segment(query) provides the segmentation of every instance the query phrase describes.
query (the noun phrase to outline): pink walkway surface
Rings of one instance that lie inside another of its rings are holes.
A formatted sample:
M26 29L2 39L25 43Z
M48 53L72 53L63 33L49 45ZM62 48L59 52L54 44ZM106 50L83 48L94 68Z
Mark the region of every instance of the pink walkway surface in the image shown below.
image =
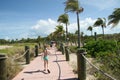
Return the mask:
M75 75L74 75L73 71L71 67L68 63L67 61L66 63L65 56L60 53L62 52L56 51L53 49L50 50L51 54L49 56L49 67L50 73L43 71L44 69L44 62L41 57L41 56L36 57L33 61L29 62L31 63L29 64L17 75L11 80L77 80Z

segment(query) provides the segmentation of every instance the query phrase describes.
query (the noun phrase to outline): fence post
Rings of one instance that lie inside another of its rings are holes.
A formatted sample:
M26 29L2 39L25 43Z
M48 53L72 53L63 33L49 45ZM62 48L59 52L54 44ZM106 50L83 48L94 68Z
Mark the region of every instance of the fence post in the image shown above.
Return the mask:
M69 55L68 50L68 46L65 46L65 51L66 61L69 61Z
M64 54L64 50L63 43L61 43L60 48L62 52L63 56Z
M84 55L85 51L84 49L78 49L77 54L77 61L78 75L78 79L81 80L86 80L86 61L82 55L83 53Z
M39 56L38 55L38 45L35 45L35 57Z
M96 42L97 38L97 34L98 33L94 32L95 40Z
M29 64L30 62L30 55L29 46L25 46L25 51L27 51L25 55L26 59L26 64Z
M0 54L0 80L7 80L7 71L6 68L7 70L6 65L6 55L4 54Z
M39 41L38 45L39 43L39 50L41 47L41 43Z

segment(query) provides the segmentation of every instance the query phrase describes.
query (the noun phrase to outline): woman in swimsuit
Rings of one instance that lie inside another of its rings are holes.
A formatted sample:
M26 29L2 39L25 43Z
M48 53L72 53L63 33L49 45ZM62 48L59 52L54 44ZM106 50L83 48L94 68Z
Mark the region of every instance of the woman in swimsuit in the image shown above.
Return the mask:
M44 71L48 71L49 74L50 72L50 70L48 68L48 55L51 53L47 50L47 46L45 44L44 49L44 53L41 55L43 55L44 65Z

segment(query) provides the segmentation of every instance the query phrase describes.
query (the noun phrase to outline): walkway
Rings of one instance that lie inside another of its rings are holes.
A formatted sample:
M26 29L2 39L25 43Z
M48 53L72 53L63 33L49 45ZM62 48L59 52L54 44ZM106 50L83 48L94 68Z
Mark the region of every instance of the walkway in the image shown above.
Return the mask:
M77 80L73 72L71 67L69 66L68 62L65 61L65 59L64 55L60 54L62 53L58 51L57 52L53 49L49 50L53 53L49 56L49 68L51 73L48 73L43 71L44 68L43 63L43 59L42 61L41 56L36 57L33 61L30 61L32 62L20 72L13 80Z

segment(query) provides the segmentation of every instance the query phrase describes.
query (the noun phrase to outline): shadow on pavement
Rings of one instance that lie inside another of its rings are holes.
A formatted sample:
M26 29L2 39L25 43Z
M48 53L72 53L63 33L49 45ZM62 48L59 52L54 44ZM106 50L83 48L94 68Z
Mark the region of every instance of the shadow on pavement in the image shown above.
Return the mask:
M78 78L69 78L67 79L57 79L60 80L78 80Z
M32 74L35 73L41 72L45 74L49 74L47 73L42 70L37 70L35 71L25 71L24 73Z
M55 62L63 62L67 60L58 60L56 61L52 61Z

